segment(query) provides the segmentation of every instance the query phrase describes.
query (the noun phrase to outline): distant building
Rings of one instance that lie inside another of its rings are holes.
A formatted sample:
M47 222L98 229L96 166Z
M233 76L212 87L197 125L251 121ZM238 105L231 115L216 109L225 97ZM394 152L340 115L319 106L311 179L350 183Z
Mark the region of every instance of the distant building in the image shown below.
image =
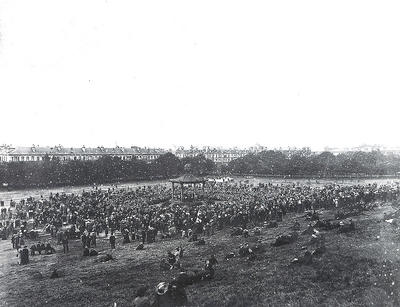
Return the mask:
M205 147L202 149L192 147L189 149L184 149L183 147L179 147L174 153L179 158L195 157L199 155L204 155L208 159L212 160L215 164L227 164L233 160L244 156L250 153L250 150L236 149L221 149L217 148Z
M161 155L165 153L165 151L161 149L154 149L135 147L127 148L123 147L107 148L101 146L94 148L88 148L84 146L80 148L67 148L60 145L52 147L42 147L33 145L30 147L13 147L9 145L2 145L0 148L0 162L28 162L43 161L47 155L50 159L57 158L61 161L81 160L83 161L96 160L104 156L117 157L123 160L131 160L135 158L139 160L143 160L149 162L156 159Z
M400 155L400 147L390 147L379 145L368 145L364 144L359 146L353 147L341 148L325 147L324 150L332 153L336 155L341 153L350 152L359 152L357 151L366 152L379 151L383 154L389 154Z

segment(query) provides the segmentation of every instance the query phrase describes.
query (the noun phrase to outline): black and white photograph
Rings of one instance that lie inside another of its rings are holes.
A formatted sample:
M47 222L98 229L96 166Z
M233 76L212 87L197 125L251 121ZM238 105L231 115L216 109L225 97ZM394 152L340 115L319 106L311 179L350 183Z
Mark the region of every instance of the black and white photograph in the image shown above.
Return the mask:
M385 0L284 0L280 1L260 0L0 0L0 306L31 307L164 307L187 306L223 307L400 306L400 1Z

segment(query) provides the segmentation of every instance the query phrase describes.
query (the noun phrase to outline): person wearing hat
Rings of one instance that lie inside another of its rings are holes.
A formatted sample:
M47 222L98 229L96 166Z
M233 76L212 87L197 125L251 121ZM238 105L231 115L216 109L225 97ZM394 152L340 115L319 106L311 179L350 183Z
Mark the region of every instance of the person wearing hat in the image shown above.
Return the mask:
M65 253L69 252L68 239L69 238L65 235L64 237L63 235L62 241L63 249L63 253Z
M123 232L123 240L122 244L127 244L131 242L130 240L129 233L129 232L126 228Z
M39 255L40 255L42 251L41 242L38 242L36 246L36 251L38 251Z
M55 249L53 248L49 242L47 242L47 243L44 250L45 250L45 254L48 255L53 254L55 253Z
M81 237L81 240L83 248L85 248L87 246L87 242L88 238L84 232Z
M109 239L110 244L111 248L111 249L115 249L116 243L116 239L114 235L115 234L111 234L110 238Z
M147 232L145 228L143 227L142 226L141 235L142 244L144 244L146 240L146 236Z
M29 251L27 247L28 246L24 246L24 248L20 249L19 252L19 264L21 265L25 265L29 263Z
M172 253L173 252L168 251L167 258L168 256L168 263L171 265L175 264L177 256Z
M156 297L155 306L160 307L173 306L170 296L168 295L167 294L169 286L170 285L166 282L160 282L156 287Z
M36 249L36 245L34 244L30 247L31 255L32 256L36 255L35 254Z
M43 241L41 244L39 241L40 245L40 249L41 251L45 251L46 250L46 246Z
M93 231L90 236L91 242L92 242L92 246L95 247L97 246L96 242L97 238L96 236L96 232Z
M16 247L16 237L14 233L11 238L11 242L14 250Z

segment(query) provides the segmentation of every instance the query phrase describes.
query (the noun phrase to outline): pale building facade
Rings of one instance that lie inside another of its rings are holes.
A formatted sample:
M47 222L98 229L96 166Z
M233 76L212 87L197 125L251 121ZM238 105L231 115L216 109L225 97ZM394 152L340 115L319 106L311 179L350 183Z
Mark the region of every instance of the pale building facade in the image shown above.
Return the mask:
M104 156L117 157L123 160L131 160L135 158L139 160L143 160L147 162L150 162L156 159L161 155L165 153L162 149L152 149L135 147L127 148L123 147L107 148L103 147L89 148L83 146L80 148L66 148L60 145L52 147L42 147L34 145L30 147L15 147L8 145L2 145L0 148L0 163L13 162L34 162L41 161L48 157L51 159L57 158L61 161L81 160L82 161L96 160Z
M204 155L208 159L212 160L215 164L227 164L235 159L240 158L250 153L250 150L234 149L222 149L206 147L202 149L192 147L189 149L185 149L181 147L175 151L175 155L181 159L189 157L195 157L199 155Z

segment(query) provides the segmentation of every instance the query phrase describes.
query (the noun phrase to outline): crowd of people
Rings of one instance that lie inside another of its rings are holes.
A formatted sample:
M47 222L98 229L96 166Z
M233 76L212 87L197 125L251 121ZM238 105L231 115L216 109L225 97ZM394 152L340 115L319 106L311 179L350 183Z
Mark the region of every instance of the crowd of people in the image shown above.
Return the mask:
M25 241L39 240L37 229L41 228L51 236L56 243L62 244L64 253L69 253L69 240L74 239L82 241L83 256L97 256L97 239L100 234L109 240L111 250L116 248L116 232L120 233L123 245L136 241L140 243L136 249L143 249L145 243L152 243L158 240L180 236L187 237L198 245L205 244L204 239L198 240L197 236L211 236L215 231L230 227L234 228L231 235L239 235L248 236L250 227L260 233L261 226L274 227L289 213L299 213L306 212L311 221L318 215L316 211L320 209L334 209L337 215L345 216L348 211L361 211L374 207L377 202L390 202L400 199L400 183L343 185L337 184L315 185L296 183L283 183L279 184L263 183L256 185L240 182L215 182L195 191L196 198L189 202L172 199L172 191L167 185L163 184L133 188L119 188L115 187L104 190L96 188L77 194L58 193L36 199L31 197L17 203L13 202L10 210L2 218L0 230L1 235L5 240L10 235L13 248L18 250L19 264L29 264L29 258L39 254L51 255L57 251L49 242L38 241L30 246L30 254ZM157 286L156 297L157 306L170 305L183 305L188 301L184 288L198 281L212 279L215 272L213 266L218 263L214 255L205 263L204 269L198 272L182 271L180 260L184 254L181 246L174 251L168 253L167 258L161 260L160 268L164 270L181 269L180 275L169 283L162 282ZM325 246L321 244L312 254L309 250L303 257L294 258L292 264L306 264L311 262L313 255L323 250ZM254 251L257 247L242 245L239 250L239 255L254 261L256 256ZM274 246L290 243L294 239L292 234L276 238ZM147 302L148 298L145 290L139 289L134 303ZM330 226L323 224L327 221L319 221L310 229L316 237L315 227ZM184 197L193 196L193 188L182 192ZM343 225L338 229L355 227L352 222L348 225ZM106 261L114 258L108 253ZM300 225L294 225L293 229L299 230ZM226 259L233 257L232 253L227 255Z
M68 239L81 238L83 248L96 247L96 237L103 232L107 238L110 233L110 248L115 248L115 232L120 231L123 237L123 243L138 241L152 243L158 238L167 238L179 235L190 237L197 234L210 235L216 230L231 226L246 228L270 221L279 221L289 212L303 212L307 210L327 209L334 208L338 210L367 207L376 200L389 201L399 198L400 192L400 185L396 183L383 185L371 184L344 185L332 184L317 186L295 183L272 184L268 183L256 185L239 182L232 183L219 183L206 185L204 190L197 191L198 199L188 204L175 201L171 199L172 190L165 184L139 187L135 189L129 188L111 188L103 190L97 188L77 194L58 193L45 197L25 199L14 205L12 218L21 220L21 231L16 235L11 222L2 227L2 233L13 233L12 240L15 248L23 247L23 236L28 237L27 221L35 228L41 226L62 244L64 252L68 252ZM47 250L38 243L34 251Z

